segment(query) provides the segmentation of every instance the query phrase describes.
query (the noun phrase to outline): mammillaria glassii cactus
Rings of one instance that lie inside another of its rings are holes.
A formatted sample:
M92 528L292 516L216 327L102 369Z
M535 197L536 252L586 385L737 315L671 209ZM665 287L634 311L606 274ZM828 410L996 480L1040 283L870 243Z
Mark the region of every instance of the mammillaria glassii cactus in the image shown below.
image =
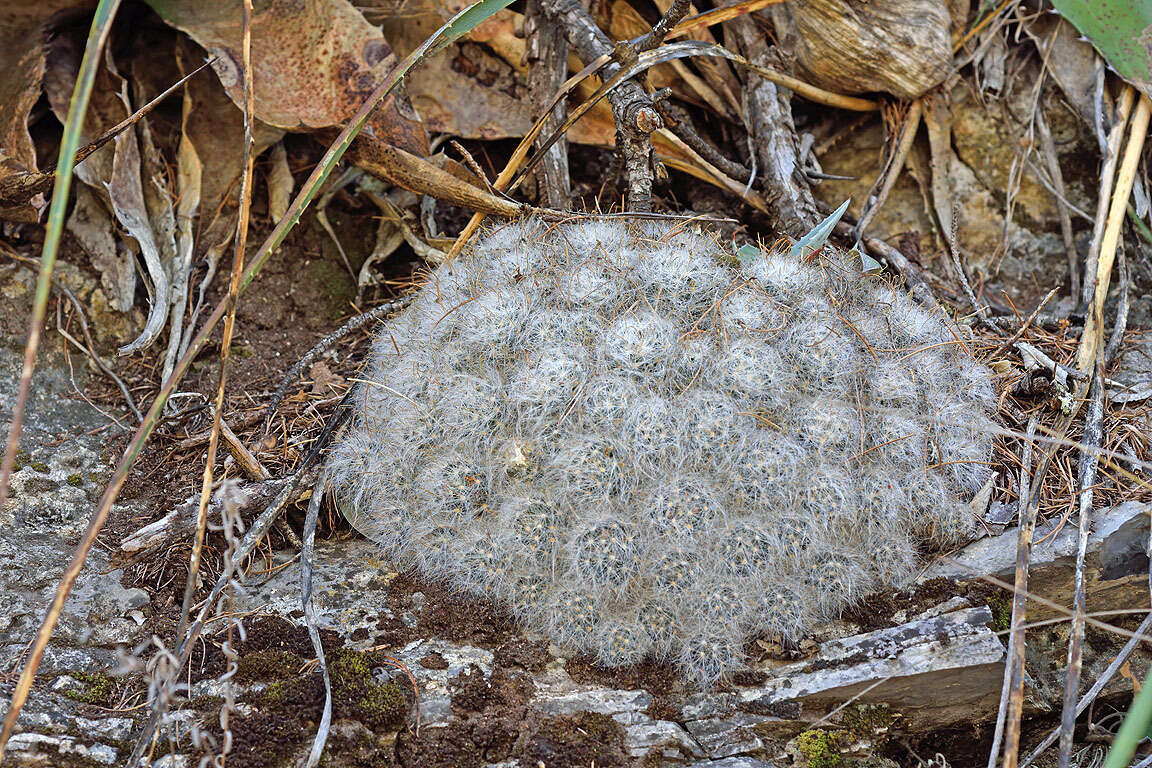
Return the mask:
M683 223L585 218L556 225L529 218L491 231L466 256L431 273L409 307L378 332L355 402L352 423L330 451L327 472L338 503L353 525L402 565L510 606L520 621L568 651L592 654L604 666L618 666L650 657L670 658L705 685L740 666L743 641L759 632L793 638L873 590L903 586L914 572L918 552L959 543L972 527L963 506L988 476L995 402L988 369L973 361L955 328L879 277L867 276L829 245L809 260L772 252L743 263L712 236Z

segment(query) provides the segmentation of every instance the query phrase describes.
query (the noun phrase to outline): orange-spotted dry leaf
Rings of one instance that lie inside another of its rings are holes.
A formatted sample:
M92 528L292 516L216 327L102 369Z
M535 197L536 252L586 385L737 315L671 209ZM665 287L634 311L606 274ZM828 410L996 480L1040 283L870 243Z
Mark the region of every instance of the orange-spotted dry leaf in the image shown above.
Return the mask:
M251 30L256 115L262 122L289 130L306 131L339 125L351 118L398 60L379 29L372 26L348 0L266 0L256 3ZM186 33L218 59L213 67L234 102L239 103L242 97L240 44L242 27L240 3L207 3L200 0L150 0L150 4L166 22ZM377 108L368 122L372 132L380 139L419 155L428 154L427 136L418 115L402 97L392 96Z

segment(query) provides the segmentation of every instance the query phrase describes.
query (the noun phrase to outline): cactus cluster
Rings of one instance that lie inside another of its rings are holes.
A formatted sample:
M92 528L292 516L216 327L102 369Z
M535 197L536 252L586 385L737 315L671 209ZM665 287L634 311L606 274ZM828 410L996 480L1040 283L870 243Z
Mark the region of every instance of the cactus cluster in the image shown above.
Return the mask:
M792 639L872 590L902 586L913 574L919 552L954 545L971 531L964 504L988 478L995 400L988 370L973 359L957 329L880 277L862 275L853 261L828 245L812 258L771 252L743 262L713 236L683 223L587 218L556 225L529 218L491 231L465 256L430 273L409 307L378 332L356 396L353 421L329 452L329 484L344 515L399 564L508 605L527 628L544 633L565 651L591 654L606 667L657 657L673 660L705 686L741 665L743 642L759 633Z

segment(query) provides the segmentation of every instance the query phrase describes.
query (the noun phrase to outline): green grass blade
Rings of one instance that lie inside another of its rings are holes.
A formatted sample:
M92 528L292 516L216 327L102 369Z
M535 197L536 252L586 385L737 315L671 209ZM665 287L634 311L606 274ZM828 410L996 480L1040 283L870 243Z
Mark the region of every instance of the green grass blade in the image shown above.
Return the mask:
M1127 768L1140 742L1148 735L1149 727L1152 723L1152 672L1150 672L1139 692L1134 698L1130 708L1121 726L1114 739L1103 768Z

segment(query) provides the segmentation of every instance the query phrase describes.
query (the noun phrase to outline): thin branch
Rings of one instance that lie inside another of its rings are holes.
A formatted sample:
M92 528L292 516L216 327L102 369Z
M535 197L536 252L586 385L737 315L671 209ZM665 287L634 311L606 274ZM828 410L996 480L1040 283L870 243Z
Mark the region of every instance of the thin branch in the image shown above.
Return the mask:
M563 33L551 19L540 11L538 0L530 0L527 7L526 20L527 30L527 56L529 63L529 87L535 112L544 117L544 129L554 130L564 122L567 110L564 99L550 102L551 96L563 87L567 72L568 43ZM567 141L562 137L544 156L537 176L539 198L545 206L566 211L571 205L571 186L568 162Z
M651 192L654 179L650 134L664 125L650 98L638 82L629 80L622 83L608 95L617 129L616 144L625 168L627 187L627 209L637 211L652 211ZM626 61L612 60L604 66L603 77L607 82L629 63L627 57L635 58L638 52L631 45L615 46L593 20L579 0L539 0L539 8L564 31L578 56L587 64L615 52Z
M653 28L632 43L638 53L653 49L660 45L672 30L684 19L691 7L691 0L673 0L672 4Z
M278 388L266 406L262 418L263 426L260 433L266 435L277 408L289 389L299 378L303 371L311 365L345 336L405 306L409 300L405 298L383 304L353 318L337 329L324 337L293 365L283 378Z
M670 125L668 129L678 137L695 152L728 176L740 182L747 183L751 180L751 171L741 164L728 158L698 133L688 113L678 106L667 101L658 104L658 109Z
M1033 312L1020 324L1020 328L1008 339L1003 342L994 350L990 356L993 359L998 357L1014 345L1024 334L1039 315L1043 309L1057 293L1059 289L1052 289L1041 301Z
M1054 188L1053 192L1059 216L1062 238L1065 246L1070 287L1070 295L1074 298L1080 294L1079 258L1074 239L1071 220L1066 201L1066 191L1055 145L1042 108L1035 111L1036 127L1040 145L1051 181Z
M1008 660L1008 706L1004 713L1004 750L1002 768L1016 768L1019 750L1024 688L1025 631L1024 627L1027 610L1028 571L1032 542L1039 505L1032 504L1033 494L1028 491L1028 476L1027 471L1031 456L1031 440L1027 440L1024 448L1026 460L1021 471L1021 489L1018 508L1018 535L1010 641L1012 653ZM1036 421L1034 416L1029 424L1028 435L1035 435ZM1035 483L1038 487L1041 479L1039 473Z
M1101 351L1097 349L1097 371L1090 388L1090 405L1086 416L1082 441L1088 449L1080 453L1079 480L1079 510L1078 545L1075 564L1073 611L1069 642L1067 670L1064 688L1058 758L1058 768L1070 768L1083 656L1082 652L1085 628L1085 563L1092 519L1093 488L1096 482L1099 455L1094 451L1102 445L1102 427L1105 390Z

